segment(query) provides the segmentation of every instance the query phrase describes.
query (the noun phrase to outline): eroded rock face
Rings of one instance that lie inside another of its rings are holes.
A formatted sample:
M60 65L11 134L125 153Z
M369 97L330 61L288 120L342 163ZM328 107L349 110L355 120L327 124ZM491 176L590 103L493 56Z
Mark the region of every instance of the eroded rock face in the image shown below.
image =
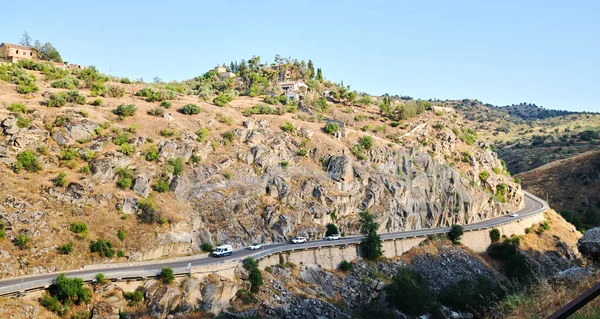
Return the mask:
M579 240L577 244L577 248L582 255L591 260L596 262L600 261L600 227L596 227L586 231L583 236Z
M54 131L53 138L58 144L62 146L71 145L81 141L88 141L92 139L95 135L95 130L99 127L98 123L85 119L83 119L76 122L66 124L64 128L58 129Z
M137 194L145 198L149 195L150 191L150 184L151 180L147 177L142 175L138 175L133 181L133 183L132 190Z

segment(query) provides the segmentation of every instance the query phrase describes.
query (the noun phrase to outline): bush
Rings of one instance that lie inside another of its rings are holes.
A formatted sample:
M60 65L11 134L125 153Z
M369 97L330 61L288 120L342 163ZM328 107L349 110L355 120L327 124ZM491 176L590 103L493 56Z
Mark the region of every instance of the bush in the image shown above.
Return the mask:
M163 101L160 103L160 107L165 109L169 109L172 105L172 102L168 101Z
M62 172L61 171L52 181L54 186L61 187L65 185L66 181L66 174Z
M232 125L233 121L233 118L230 116L226 116L220 115L219 118L219 122L228 125Z
M95 279L95 283L98 284L102 284L106 281L105 276L103 273L98 273L97 275L96 273Z
M340 129L340 127L338 123L333 122L329 122L325 125L324 130L325 132L331 135L335 135Z
M205 127L204 127L195 132L197 136L196 140L201 143L205 141L209 134L209 130Z
M135 292L125 292L124 295L125 299L129 300L129 305L130 307L134 307L141 303L143 301L144 297L143 293L141 291L137 290L133 291Z
M31 122L32 121L28 119L20 116L18 117L17 118L17 123L16 123L19 128L29 128Z
M84 302L86 303L90 301L90 295L88 290L84 286L84 281L80 278L68 278L63 274L61 274L56 278L55 283L56 283L55 292L56 297L64 303L68 304L72 301L76 301L77 303Z
M239 300L241 300L243 304L254 304L258 303L258 299L256 298L252 292L245 289L241 289L237 291L236 296Z
M431 307L431 302L432 298L421 275L405 266L401 266L392 279L390 284L386 287L387 297L389 303L395 306L401 311L406 314L415 315L419 315L428 311Z
M51 87L54 88L69 89L71 90L77 88L79 85L79 81L75 78L71 77L67 77L53 82L51 83Z
M131 188L133 174L131 170L126 168L116 168L116 173L118 177L117 182L117 186L121 189L127 189Z
M59 315L61 315L67 312L68 310L64 307L63 306L57 298L48 294L44 294L41 301L41 305L50 311L51 311Z
M121 87L110 85L105 88L103 93L102 96L108 97L119 98L123 97L125 92L125 89Z
M501 234L499 230L494 228L490 232L490 237L492 242L498 242L500 240L501 236Z
M87 224L86 224L82 222L75 222L70 225L70 231L77 234L81 234L87 232L88 228Z
M117 257L121 258L126 256L125 255L125 254L123 250L118 250L117 253Z
M65 244L57 247L58 251L61 254L66 255L70 254L73 250L73 242L69 242Z
M236 138L236 136L234 132L233 131L230 131L223 133L222 136L224 140L227 144L232 143Z
M28 247L28 243L30 242L30 238L27 236L23 234L19 234L14 240L14 244L22 250Z
M365 150L369 150L371 149L373 144L372 139L372 137L367 135L368 136L365 136L360 139L359 138L359 143L362 145Z
M371 214L367 211L363 211L359 213L360 219L362 226L362 231L367 235L365 239L361 241L359 245L361 249L363 255L365 259L371 260L375 260L379 258L383 255L382 250L382 241L377 232L379 227L379 223L375 222L375 215Z
M160 277L164 284L170 284L174 281L175 277L172 268L168 267L163 267L160 274Z
M181 176L183 173L183 166L184 164L183 159L178 157L179 158L170 159L167 163L166 167L167 171L171 172L172 173L176 176Z
M249 280L251 284L251 291L256 294L259 290L259 289L263 284L263 279L262 274L258 268L258 262L251 257L248 257L243 260L243 265L245 269L249 272Z
M125 78L121 78L120 81L120 83L125 84L130 84L132 83L131 80L126 77Z
M224 93L220 93L214 98L213 103L216 105L221 107L225 106L230 102L234 99L233 98L230 94Z
M115 114L121 116L119 117L124 117L133 116L137 110L137 108L135 105L131 104L120 104L114 112Z
M118 231L117 236L120 239L118 240L124 241L124 240L126 237L125 231L121 229L121 230Z
M308 150L307 150L303 148L301 148L298 152L297 154L301 156L306 156L308 154Z
M137 204L138 209L141 211L138 215L138 217L142 222L150 224L151 223L155 220L156 205L153 202L151 197L147 197L149 198L139 200Z
M507 202L506 201L507 184L502 183L496 186L496 196L497 200L503 203Z
M129 156L133 155L136 151L136 150L135 146L131 145L128 143L125 143L121 144L118 151L127 156Z
M62 149L59 156L60 160L62 160L66 161L74 159L77 155L78 154L76 150L72 148L65 148L63 149Z
M450 231L448 234L448 238L455 244L459 244L462 236L464 232L462 227L463 226L454 224L454 226L453 224Z
M81 167L80 172L81 173L85 174L86 175L90 175L91 173L91 167L88 165Z
M169 183L168 179L164 178L159 178L152 186L155 191L161 193L165 193L169 191Z
M27 171L35 173L41 171L43 167L35 155L33 151L28 150L21 152L17 156L17 161L14 165L15 172L19 172L23 169Z
M0 240L4 239L6 236L5 227L5 223L0 221Z
M504 292L498 288L485 276L478 276L476 282L472 282L464 279L446 286L440 291L438 299L444 305L454 310L465 311L474 311L478 313L482 313L489 309L492 304L494 304L504 296Z
M65 105L66 105L67 101L65 96L61 93L51 93L46 101L46 105L49 107L61 107Z
M10 112L23 113L27 113L28 109L27 108L24 104L18 103L12 103L8 108L8 109Z
M209 243L205 242L201 244L201 250L205 252L212 252L214 249L213 245Z
M480 180L484 182L488 179L489 175L490 175L489 172L485 171L482 171L479 175Z
M99 239L96 242L92 241L90 245L90 252L94 253L98 252L101 257L107 257L109 258L114 256L115 254L115 250L111 241L107 240Z
M295 126L290 122L286 122L285 125L282 126L281 129L286 132L291 133L295 130Z
M339 268L339 269L345 272L347 272L351 270L352 266L353 265L349 262L345 260L344 260L340 263Z
M201 108L198 106L194 104L186 104L179 110L181 113L189 115L199 114L201 112Z

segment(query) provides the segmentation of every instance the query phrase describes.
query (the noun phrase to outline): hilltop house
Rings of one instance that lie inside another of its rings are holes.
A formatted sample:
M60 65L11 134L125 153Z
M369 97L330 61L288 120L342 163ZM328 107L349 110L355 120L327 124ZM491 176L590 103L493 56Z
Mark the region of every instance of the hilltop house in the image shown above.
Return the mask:
M235 73L227 71L226 67L221 66L217 66L216 65L215 70L219 75L219 77L222 81L223 80L230 77L235 77L236 75Z
M0 46L0 55L11 62L16 62L20 60L30 60L38 58L37 51L30 47L25 46L6 43L2 43Z
M285 82L280 82L279 85L284 92L287 97L291 99L297 99L298 97L298 92L304 90L304 91L308 89L308 86L302 81L289 81Z

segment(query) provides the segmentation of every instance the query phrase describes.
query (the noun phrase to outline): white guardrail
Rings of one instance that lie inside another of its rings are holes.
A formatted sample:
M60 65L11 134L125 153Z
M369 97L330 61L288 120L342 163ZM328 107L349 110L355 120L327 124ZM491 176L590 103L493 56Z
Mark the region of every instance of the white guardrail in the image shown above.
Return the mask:
M43 274L4 279L0 281L0 296L19 295L28 292L45 289L52 285L59 274L63 273L69 277L77 277L89 283L94 282L96 274L102 272L107 280L115 281L144 279L158 276L162 267L171 267L177 276L187 275L191 273L191 263L194 257L186 257L176 261L160 260L153 263L144 262L140 263L131 263L125 266L117 267L113 264L99 269L93 268L68 271L52 274ZM333 247L359 243L363 240L364 236L355 236L333 241L310 242L300 245L285 245L266 249L243 257L252 257L259 260L266 258L274 254L312 249L323 247ZM525 195L542 206L525 213L509 220L500 218L488 222L484 221L485 225L467 225L463 227L465 232L484 230L508 224L533 215L544 212L549 208L547 202L525 191ZM380 234L382 241L401 239L425 237L438 234L446 234L452 229L447 227L395 233ZM241 257L227 260L211 262L193 266L195 268L207 268L230 263L241 263ZM527 207L520 210L527 210Z

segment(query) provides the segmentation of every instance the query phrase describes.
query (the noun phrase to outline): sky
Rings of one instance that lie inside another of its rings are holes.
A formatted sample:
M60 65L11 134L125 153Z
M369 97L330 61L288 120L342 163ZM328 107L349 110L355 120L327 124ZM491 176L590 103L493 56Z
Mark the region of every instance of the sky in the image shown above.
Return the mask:
M69 63L97 66L102 73L150 81L156 76L165 81L188 79L202 74L218 64L259 56L265 61L273 62L275 54L313 62L322 69L325 78L335 82L342 81L353 89L375 95L387 93L423 98L454 99L471 98L496 105L505 105L529 102L549 108L577 111L600 111L597 96L600 92L600 1L509 0L503 1L353 1L226 1L126 1L47 1L29 0L25 8L21 2L13 1L3 4L2 26L0 30L0 42L18 43L25 31L35 40L52 43Z

